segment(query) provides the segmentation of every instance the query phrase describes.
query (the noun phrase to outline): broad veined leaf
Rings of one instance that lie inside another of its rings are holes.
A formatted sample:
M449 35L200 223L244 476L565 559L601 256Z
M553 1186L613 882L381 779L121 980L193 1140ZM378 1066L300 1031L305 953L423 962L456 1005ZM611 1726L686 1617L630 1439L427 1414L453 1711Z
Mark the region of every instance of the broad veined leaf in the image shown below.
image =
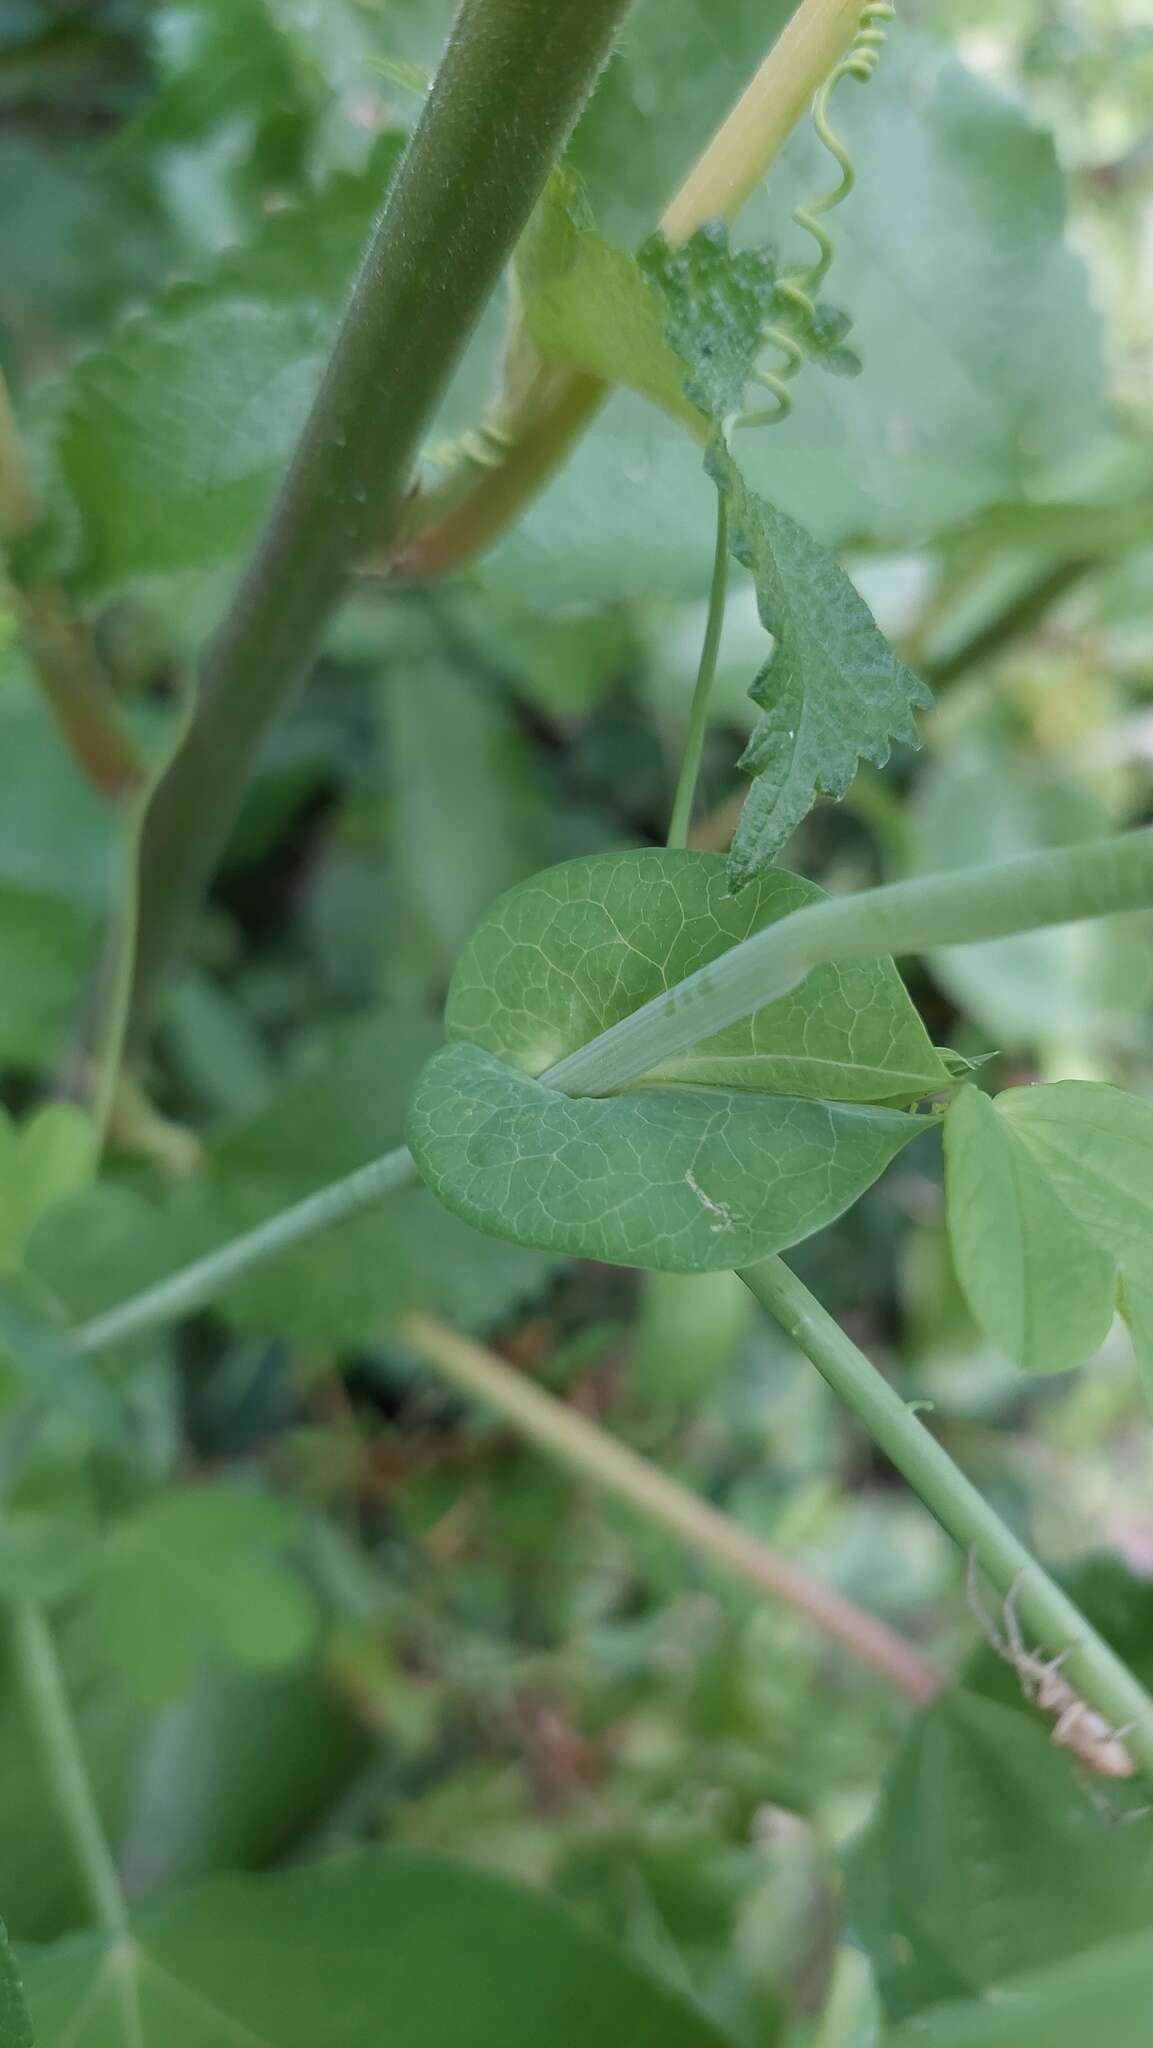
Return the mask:
M671 1272L698 1272L752 1263L805 1237L842 1214L923 1126L923 1120L880 1108L694 1087L645 1088L607 1099L574 1099L520 1073L480 1046L458 1042L433 1055L418 1084L408 1124L409 1142L424 1180L448 1207L478 1228L544 1249Z
M961 1689L937 1701L915 1719L887 1776L878 1810L850 1859L848 1905L852 1923L873 1959L886 2011L893 2021L905 2020L945 2001L1006 1995L1017 1976L1087 1951L1116 1936L1147 1932L1153 1892L1153 1826L1140 1816L1140 1791L1133 1792L1131 1824L1111 1826L1081 1768L1018 1709Z
M997 1987L997 1998L966 2002L924 2012L885 2038L888 2048L1083 2048L1092 2041L1107 2042L1109 2048L1146 2048L1153 2005L1153 1936L1142 1934L1106 1943L1042 1970L1028 1972Z
M33 2048L33 2037L21 1979L4 1928L0 1924L0 2048Z
M724 857L695 852L647 849L567 861L512 889L493 906L462 953L452 979L445 1013L446 1035L481 1045L535 1076L760 928L821 897L820 888L798 876L773 869L736 897L728 890ZM951 1076L929 1039L890 960L818 967L799 990L654 1069L642 1085L687 1082L790 1095L867 1102L912 1102L949 1084Z
M950 1229L958 1270L972 1309L990 1336L1023 1363L1043 1370L1079 1363L1103 1339L1119 1294L1144 1366L1150 1358L1149 1275L1153 1267L1153 1104L1098 1082L1064 1082L1004 1091L992 1104L968 1088L951 1105L945 1123ZM997 1224L990 1213L995 1189Z
M480 1228L545 1248L669 1271L705 1271L746 1263L805 1236L842 1212L923 1124L877 1103L911 1102L947 1083L947 1071L930 1044L890 962L870 963L861 976L822 968L802 992L693 1047L623 1094L599 1100L569 1098L536 1078L564 1056L754 931L820 893L795 877L774 873L738 899L728 894L721 857L670 851L615 854L569 862L514 889L495 906L462 956L450 990L445 1020L451 1042L428 1062L414 1096L407 1133L420 1171L446 1205Z
M108 1938L90 1935L29 1956L26 1977L38 2048L209 2048L209 2043L259 2043L271 2048L377 2048L384 2034L401 2048L530 2048L585 2048L590 2041L629 2043L629 2048L723 2048L724 2037L705 2016L541 1897L481 1872L412 1854L371 1852L262 1879L223 1878L142 1916L119 1959L138 1995L140 2032L128 2032Z
M115 1524L100 1553L93 1596L94 1612L106 1653L147 1701L160 1701L183 1692L206 1656L219 1656L260 1669L273 1669L300 1659L313 1642L316 1618L313 1602L299 1574L292 1572L282 1555L296 1528L295 1516L283 1500L222 1486L203 1486L167 1494Z
M763 711L740 763L755 779L735 833L730 860L730 877L739 886L764 869L821 794L839 799L849 787L861 757L883 766L894 740L918 745L913 711L932 702L927 688L893 653L860 595L833 557L791 518L747 488L732 455L716 442L709 454L710 473L729 499L733 553L753 573L762 620L775 638L774 648L749 693Z
M108 342L81 362L60 432L59 460L82 517L82 572L90 585L101 588L127 576L210 566L230 559L248 537L292 448L320 374L336 316L398 144L385 136L363 175L336 177L315 199L269 217L253 244L226 253L203 280L171 285L144 317L126 320Z
M1097 1350L1112 1323L1116 1290L1113 1261L1084 1231L997 1103L974 1087L964 1087L948 1109L944 1129L950 1237L959 1279L975 1316L992 1341L1029 1370L1058 1371L1080 1364Z

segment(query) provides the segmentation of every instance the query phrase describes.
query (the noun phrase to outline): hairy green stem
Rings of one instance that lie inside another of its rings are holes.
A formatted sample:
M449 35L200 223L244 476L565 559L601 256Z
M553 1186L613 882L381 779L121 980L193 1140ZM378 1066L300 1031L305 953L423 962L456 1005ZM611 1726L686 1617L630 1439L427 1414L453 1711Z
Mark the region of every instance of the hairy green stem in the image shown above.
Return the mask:
M671 847L680 848L687 845L696 788L707 728L709 703L717 662L724 620L728 580L728 520L725 494L718 490L715 549L707 616L689 723L672 810L667 843Z
M695 1553L710 1558L809 1618L823 1631L896 1684L911 1699L921 1704L941 1689L942 1674L896 1632L814 1578L789 1559L759 1542L739 1525L486 1349L435 1317L420 1312L404 1318L398 1334L438 1371L508 1420L525 1437L570 1469L666 1530Z
M113 1935L124 1936L128 1926L128 1912L121 1884L94 1798L84 1758L73 1720L50 1627L40 1607L24 1601L10 1610L15 1659L38 1738L41 1744L56 1802L82 1874L95 1921Z
M1123 1729L1130 1754L1153 1781L1153 1700L1126 1666L978 1492L897 1393L783 1261L775 1257L740 1274L754 1296L806 1354L841 1400L858 1416L878 1444L965 1553L975 1553L983 1571L1004 1596L1012 1592L1022 1622L1041 1650L1064 1659L1061 1669L1077 1693L1114 1728Z
M930 947L975 942L1107 914L1153 908L1153 827L1095 842L1023 857L994 866L956 870L821 901L768 926L646 1004L554 1066L544 1078L567 1093L599 1096L617 1092L657 1065L796 988L817 965L849 959L906 954Z
M163 979L236 815L258 746L270 723L300 687L353 568L396 527L422 437L519 234L597 76L630 0L463 0L431 91L369 242L324 378L268 524L205 661L200 701L186 742L150 808L143 837L139 944L133 1003L133 1036L139 1041Z

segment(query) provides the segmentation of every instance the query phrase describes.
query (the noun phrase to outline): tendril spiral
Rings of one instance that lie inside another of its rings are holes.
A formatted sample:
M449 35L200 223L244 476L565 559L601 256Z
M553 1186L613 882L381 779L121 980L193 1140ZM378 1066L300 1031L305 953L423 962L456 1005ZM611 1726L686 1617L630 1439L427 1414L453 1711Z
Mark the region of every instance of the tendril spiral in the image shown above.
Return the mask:
M839 168L840 176L836 187L798 206L791 217L817 244L817 258L806 268L778 280L775 297L786 306L785 320L811 328L818 315L816 296L833 262L836 247L823 218L837 208L853 189L857 173L848 151L831 126L828 112L831 98L841 80L848 77L865 84L872 77L885 43L888 23L895 18L896 10L889 0L866 0L852 45L819 88L811 110L816 137ZM765 328L763 341L777 350L780 359L772 369L758 364L751 379L772 395L775 406L740 414L734 424L741 426L777 424L791 412L793 403L789 385L804 361L804 352L795 334L783 323Z

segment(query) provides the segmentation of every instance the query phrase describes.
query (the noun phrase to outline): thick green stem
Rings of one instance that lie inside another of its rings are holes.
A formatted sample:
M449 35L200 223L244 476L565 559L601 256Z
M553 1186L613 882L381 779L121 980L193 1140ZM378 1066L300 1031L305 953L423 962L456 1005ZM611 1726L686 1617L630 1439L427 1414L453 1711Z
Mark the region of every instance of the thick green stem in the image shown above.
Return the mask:
M1012 1590L1021 1620L1042 1651L1065 1659L1061 1669L1073 1687L1112 1727L1126 1730L1125 1741L1132 1757L1153 1780L1153 1699L969 1481L897 1393L782 1260L773 1257L740 1275L757 1299L805 1353L966 1554L975 1553L983 1571L1005 1596Z
M410 507L399 549L381 556L380 565L401 580L426 581L462 566L490 547L553 473L609 396L609 386L584 372L552 363L542 364L513 408L500 421L508 444L506 457L495 466L481 467L467 459ZM770 169L785 141L856 36L861 0L800 0L800 5L662 215L660 229L671 242L682 242L711 220L733 220ZM515 333L509 348L514 354L524 338Z
M16 1661L57 1804L86 1887L95 1921L113 1935L122 1936L127 1932L128 1916L124 1895L95 1801L63 1682L51 1629L40 1607L23 1602L12 1610L12 1630Z
M133 1019L137 1039L239 807L259 743L274 718L300 687L353 567L396 528L410 483L413 461L437 404L610 48L629 0L463 0L434 84L369 244L316 400L259 546L206 658L200 702L186 744L158 791L146 824L142 852L140 928Z
M508 1420L522 1434L567 1467L666 1530L695 1553L710 1558L811 1619L820 1629L878 1670L918 1704L934 1696L943 1681L935 1668L890 1628L814 1578L789 1559L764 1545L726 1516L478 1344L431 1315L412 1314L401 1324L399 1334L437 1370Z
M725 495L718 491L715 549L707 617L685 744L672 811L667 844L678 849L687 845L698 776L707 728L710 696L715 675L724 619L728 577L728 523Z
M931 947L974 942L1108 914L1153 908L1153 827L989 867L956 870L841 897L830 897L768 926L645 1005L551 1068L545 1079L570 1094L603 1095L617 1092L669 1058L796 988L817 965L849 959L906 954Z

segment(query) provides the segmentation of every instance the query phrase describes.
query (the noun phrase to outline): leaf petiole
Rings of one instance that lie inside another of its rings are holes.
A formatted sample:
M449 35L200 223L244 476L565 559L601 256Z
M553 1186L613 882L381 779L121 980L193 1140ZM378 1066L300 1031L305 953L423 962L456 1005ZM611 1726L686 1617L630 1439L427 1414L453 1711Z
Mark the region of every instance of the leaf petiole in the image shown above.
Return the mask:
M709 702L716 670L725 613L728 583L728 519L725 492L718 487L715 550L706 621L686 740L675 794L667 841L669 847L679 848L687 845L697 781L707 728Z

